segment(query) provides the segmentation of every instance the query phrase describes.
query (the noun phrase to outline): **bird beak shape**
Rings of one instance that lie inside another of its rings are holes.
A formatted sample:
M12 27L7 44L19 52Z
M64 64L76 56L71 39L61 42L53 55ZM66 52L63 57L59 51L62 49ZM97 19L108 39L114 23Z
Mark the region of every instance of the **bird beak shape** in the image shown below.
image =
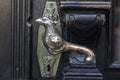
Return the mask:
M36 18L36 22L41 24L43 22L42 18L38 18L37 20Z

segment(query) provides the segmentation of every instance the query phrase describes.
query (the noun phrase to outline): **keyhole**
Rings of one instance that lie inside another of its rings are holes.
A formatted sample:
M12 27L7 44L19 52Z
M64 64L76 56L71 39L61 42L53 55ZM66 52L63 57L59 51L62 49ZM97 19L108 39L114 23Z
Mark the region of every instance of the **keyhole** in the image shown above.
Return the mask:
M49 73L50 69L50 65L47 65L47 70Z

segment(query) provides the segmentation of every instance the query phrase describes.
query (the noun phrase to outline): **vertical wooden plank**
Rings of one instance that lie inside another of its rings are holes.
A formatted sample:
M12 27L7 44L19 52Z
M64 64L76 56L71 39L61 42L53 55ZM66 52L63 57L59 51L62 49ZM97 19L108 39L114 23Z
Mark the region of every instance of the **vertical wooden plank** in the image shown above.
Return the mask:
M31 26L26 24L27 23L27 19L29 18L31 14L30 9L30 0L12 0L12 43L11 41L12 45L12 58L11 56L12 61L11 78L13 80L21 80L19 79L23 80L24 79L29 80L29 57L30 53L29 55L30 51L29 53L30 47L29 49L30 43L29 44L30 40L29 29Z

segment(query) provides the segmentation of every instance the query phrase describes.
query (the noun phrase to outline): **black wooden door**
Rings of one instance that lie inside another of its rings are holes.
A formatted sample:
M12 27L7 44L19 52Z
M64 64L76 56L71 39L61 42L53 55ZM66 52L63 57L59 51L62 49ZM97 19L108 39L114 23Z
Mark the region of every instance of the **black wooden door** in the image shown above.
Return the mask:
M119 28L120 24L120 1L118 0L63 0L0 0L0 18L1 16L0 23L0 33L1 31L0 39L1 37L0 44L0 80L119 80L120 78L120 51L119 40L120 42L119 36L120 32ZM40 69L37 54L38 31L39 25L34 21L38 18L42 16L45 6L46 1L53 1L57 2L57 4L59 11L62 29L62 37L67 40L73 43L84 46L88 47L94 51L96 57L94 63L95 64L86 64L83 60L83 56L76 54L78 53L70 52L65 53L67 54L62 54L57 72L57 73L56 77L52 78L47 78L41 77ZM96 7L89 8L90 5L95 6L99 6L98 8ZM102 23L101 19L105 19L102 21L105 23ZM82 8L79 6L82 5Z

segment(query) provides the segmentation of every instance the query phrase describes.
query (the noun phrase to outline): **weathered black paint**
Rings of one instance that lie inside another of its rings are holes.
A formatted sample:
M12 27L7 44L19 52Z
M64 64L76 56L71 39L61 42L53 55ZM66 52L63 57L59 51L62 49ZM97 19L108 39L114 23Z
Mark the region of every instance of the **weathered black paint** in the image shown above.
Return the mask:
M72 72L76 73L76 71L68 68L69 63L68 56L67 54L62 55L62 58L59 65L60 65L58 71L56 78L48 78L50 79L40 77L39 67L37 57L37 39L38 27L39 25L35 23L35 19L42 16L43 11L45 3L48 0L1 0L0 3L0 18L1 16L0 23L0 33L1 31L0 38L0 80L46 80L62 80L63 78L63 70L65 69L69 69L68 71L74 71ZM106 50L107 46L105 46L106 38L104 37L109 35L108 34L104 35L104 34L114 28L113 27L113 26L114 25L110 26L111 24L112 23L114 22L112 20L109 25L107 23L105 26L102 31L99 44L101 44L102 45L98 47L96 53L96 64L97 70L98 68L101 73L101 74L100 73L96 71L94 72L97 74L93 74L91 72L92 69L87 70L89 71L87 72L92 74L89 75L86 74L86 70L82 69L79 69L78 72L82 72L82 74L75 77L70 76L69 73L65 74L67 76L66 79L67 80L76 80L80 78L82 80L92 80L99 80L96 76L98 77L98 73L101 80L101 75L102 73L103 80L119 80L120 78L120 69L117 64L113 63L113 54L111 53L109 54L108 55ZM110 20L109 16L113 16L114 15L110 15L108 11L106 17ZM28 23L32 24L32 28L29 24L29 26L26 25L27 20L28 22ZM109 0L95 0L98 1L111 1ZM53 0L59 2L58 3L62 0ZM92 0L82 0L85 1L94 1ZM76 1L83 1L81 0L73 0ZM79 76L83 75L82 76L84 77L77 77ZM90 76L93 75L93 77L87 77ZM66 0L69 1L73 1L71 0ZM110 28L108 28L109 26L111 27ZM32 22L31 20L32 17ZM110 65L113 64L115 65ZM116 0L112 0L114 1Z

